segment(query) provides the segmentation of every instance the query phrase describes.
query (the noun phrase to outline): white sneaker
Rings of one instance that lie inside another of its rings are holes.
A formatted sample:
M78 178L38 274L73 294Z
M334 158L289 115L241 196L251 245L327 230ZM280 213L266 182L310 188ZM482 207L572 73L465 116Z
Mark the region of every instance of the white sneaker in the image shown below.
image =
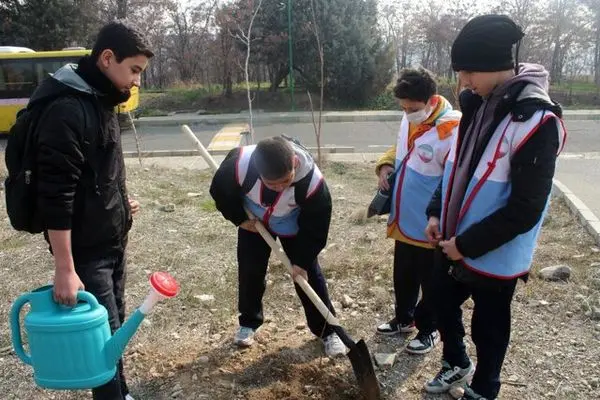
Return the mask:
M234 342L237 346L244 347L251 347L254 342L254 337L256 332L257 331L251 328L241 326L238 330L234 338Z
M323 339L325 350L326 355L331 358L336 358L334 357L345 355L347 351L347 348L336 333L333 333Z
M129 394L128 393L125 397L125 400L136 400Z

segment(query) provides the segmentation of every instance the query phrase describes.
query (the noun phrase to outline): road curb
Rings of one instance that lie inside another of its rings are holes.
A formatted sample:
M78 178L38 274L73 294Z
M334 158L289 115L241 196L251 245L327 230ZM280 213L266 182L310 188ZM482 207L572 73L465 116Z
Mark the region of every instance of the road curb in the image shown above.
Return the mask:
M584 202L580 199L565 185L555 178L553 181L553 191L556 196L563 199L569 208L577 217L587 230L593 237L596 243L600 245L600 221L596 215L586 206Z
M134 121L136 127L140 128L146 126L158 127L163 126L177 126L185 124L190 126L201 125L221 125L231 123L248 122L248 113L239 114L220 114L208 115L182 114L168 117L142 117ZM332 111L323 113L322 123L363 122L399 122L402 116L401 111L356 111L349 112L337 111ZM276 124L313 123L313 116L308 112L292 112L288 113L255 113L254 118L254 125L259 126L263 125ZM565 110L563 114L563 120L600 120L600 113L595 110Z
M197 150L158 150L156 151L141 151L140 154L141 158L170 157L175 157L198 156L199 154ZM322 147L321 151L324 154L342 154L353 153L355 152L355 148L351 146L338 146L336 147ZM138 151L124 151L123 154L125 158L138 158ZM216 156L221 155L227 155L230 150L210 150L209 153ZM316 154L318 148L312 147L306 147L311 153Z

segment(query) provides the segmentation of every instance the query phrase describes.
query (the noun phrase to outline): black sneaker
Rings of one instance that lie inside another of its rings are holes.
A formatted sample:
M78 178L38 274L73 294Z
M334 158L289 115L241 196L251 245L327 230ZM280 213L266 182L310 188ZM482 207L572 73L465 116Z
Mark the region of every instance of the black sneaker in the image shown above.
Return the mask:
M409 333L413 332L416 328L415 327L414 321L407 324L399 324L396 317L387 323L382 324L377 327L377 333L384 335L393 335L401 333Z
M462 397L458 400L487 400L486 398L478 394L471 389L469 385L466 385L464 389L464 393Z
M461 386L465 384L474 372L474 366L472 362L465 368L461 368L457 366L453 367L443 360L441 369L436 376L425 384L425 390L430 393L442 393L446 392L455 386Z
M439 332L435 331L429 334L426 334L419 332L414 339L410 341L406 347L406 352L413 354L425 354L431 351L440 340Z

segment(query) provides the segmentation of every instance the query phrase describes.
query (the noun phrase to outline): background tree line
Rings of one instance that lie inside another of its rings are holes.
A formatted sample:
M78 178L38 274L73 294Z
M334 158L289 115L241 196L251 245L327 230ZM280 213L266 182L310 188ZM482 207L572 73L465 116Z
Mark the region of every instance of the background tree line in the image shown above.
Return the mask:
M291 20L294 81L301 91L318 92L323 81L325 98L340 104L363 105L383 92L397 72L405 67L422 65L450 83L455 79L450 64L450 47L457 33L470 18L483 12L494 11L509 15L526 29L527 35L521 48L520 59L543 64L551 74L551 82L562 87L582 86L597 95L600 85L600 0L505 0L483 4L476 0L456 0L421 2L405 0L292 0ZM226 96L231 96L235 86L245 80L244 65L248 44L235 34L246 27L258 4L258 0L197 0L0 0L0 45L18 45L40 50L59 49L70 46L91 46L95 33L102 24L116 18L129 18L147 35L156 55L145 76L145 87L156 89L192 85L215 86ZM263 0L253 23L250 38L249 78L260 88L274 92L286 86L289 72L288 23L288 0ZM321 81L319 49L315 36L316 23L324 56L324 77ZM313 19L311 3L315 10Z

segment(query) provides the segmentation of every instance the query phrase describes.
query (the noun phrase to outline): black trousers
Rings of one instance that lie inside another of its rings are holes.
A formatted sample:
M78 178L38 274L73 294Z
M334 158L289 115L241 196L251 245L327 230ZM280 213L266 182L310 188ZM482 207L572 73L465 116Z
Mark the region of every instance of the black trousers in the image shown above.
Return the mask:
M100 304L107 309L111 332L113 333L124 323L125 312L124 291L126 279L126 259L123 255L107 257L98 260L75 264L76 272L85 286L85 290L94 295ZM116 374L112 380L105 384L92 390L94 400L122 400L129 392L123 372L123 361L119 360Z
M418 330L426 335L436 331L436 326L432 296L432 276L434 268L434 250L419 247L402 242L395 241L394 264L395 313L397 321L402 324L409 324L414 321ZM421 300L417 303L420 287L422 291Z
M240 326L256 329L264 323L262 299L266 288L265 278L271 249L258 233L251 232L238 228L238 245L237 249L239 293L238 297L239 321ZM318 337L326 337L334 331L298 285L294 285L303 306L310 331ZM317 260L307 269L308 282L334 316L335 312L331 304L325 280ZM280 238L284 251L294 244L294 238Z
M436 283L436 309L438 317L438 326L443 344L443 358L452 366L466 367L469 361L465 349L464 341L465 331L463 323L461 305L471 296L474 303L471 325L471 336L476 347L477 365L471 386L474 391L490 400L496 398L500 390L500 374L510 339L511 321L511 304L516 286L517 279L499 282L495 286L488 282L484 284L458 282L453 276L448 273L450 263L443 255L439 254L435 257L439 260L434 274Z

